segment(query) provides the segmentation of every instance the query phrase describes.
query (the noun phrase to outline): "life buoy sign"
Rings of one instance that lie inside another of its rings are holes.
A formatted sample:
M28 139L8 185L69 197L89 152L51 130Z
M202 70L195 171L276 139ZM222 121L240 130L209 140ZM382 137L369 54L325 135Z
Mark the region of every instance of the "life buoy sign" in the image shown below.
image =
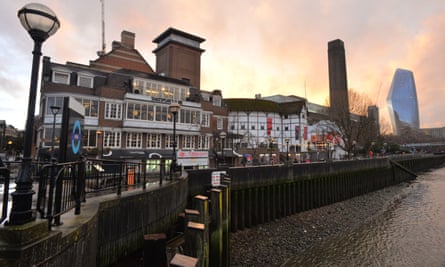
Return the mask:
M82 140L81 129L81 125L79 120L76 120L74 123L71 135L71 146L73 154L77 155L79 153L81 145Z

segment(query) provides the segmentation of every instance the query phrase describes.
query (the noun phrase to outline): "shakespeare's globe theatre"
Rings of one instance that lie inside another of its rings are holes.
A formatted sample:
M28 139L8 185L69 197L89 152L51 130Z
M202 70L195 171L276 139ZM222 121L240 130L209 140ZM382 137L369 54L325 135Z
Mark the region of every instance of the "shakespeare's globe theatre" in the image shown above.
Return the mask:
M419 120L419 113L417 96L413 73L411 71L402 69L397 69L394 75L388 96L387 101L389 111L393 130L395 135L400 135L403 129L408 127L411 128L419 129L420 125Z

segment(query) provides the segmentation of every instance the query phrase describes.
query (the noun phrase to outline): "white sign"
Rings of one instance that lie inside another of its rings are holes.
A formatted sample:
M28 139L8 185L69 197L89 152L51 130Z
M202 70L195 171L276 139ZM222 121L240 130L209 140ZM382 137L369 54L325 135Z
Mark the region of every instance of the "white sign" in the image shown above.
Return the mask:
M221 175L226 175L226 171L213 171L211 175L211 183L213 187L220 186L221 184Z

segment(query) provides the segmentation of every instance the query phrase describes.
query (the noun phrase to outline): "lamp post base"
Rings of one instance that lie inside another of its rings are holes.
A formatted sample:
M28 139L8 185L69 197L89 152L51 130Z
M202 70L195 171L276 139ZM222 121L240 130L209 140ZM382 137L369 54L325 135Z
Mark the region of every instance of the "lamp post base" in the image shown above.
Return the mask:
M16 180L16 192L11 193L12 197L12 205L11 212L9 218L8 225L19 225L36 220L35 211L32 210L32 197L35 192L32 189L33 185L32 182L31 159L23 159L22 167Z

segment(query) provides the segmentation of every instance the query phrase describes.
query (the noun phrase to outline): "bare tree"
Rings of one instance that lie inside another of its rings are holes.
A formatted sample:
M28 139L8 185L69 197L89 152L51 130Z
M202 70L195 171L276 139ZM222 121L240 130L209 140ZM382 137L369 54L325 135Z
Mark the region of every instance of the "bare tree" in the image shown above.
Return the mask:
M343 106L330 107L330 119L336 124L338 135L343 141L339 145L343 150L347 152L348 157L350 158L354 151L360 148L364 148L369 147L373 139L376 138L375 133L375 121L367 116L368 107L372 104L370 98L353 90L349 90L348 94L349 102L349 108L346 107L347 103Z

